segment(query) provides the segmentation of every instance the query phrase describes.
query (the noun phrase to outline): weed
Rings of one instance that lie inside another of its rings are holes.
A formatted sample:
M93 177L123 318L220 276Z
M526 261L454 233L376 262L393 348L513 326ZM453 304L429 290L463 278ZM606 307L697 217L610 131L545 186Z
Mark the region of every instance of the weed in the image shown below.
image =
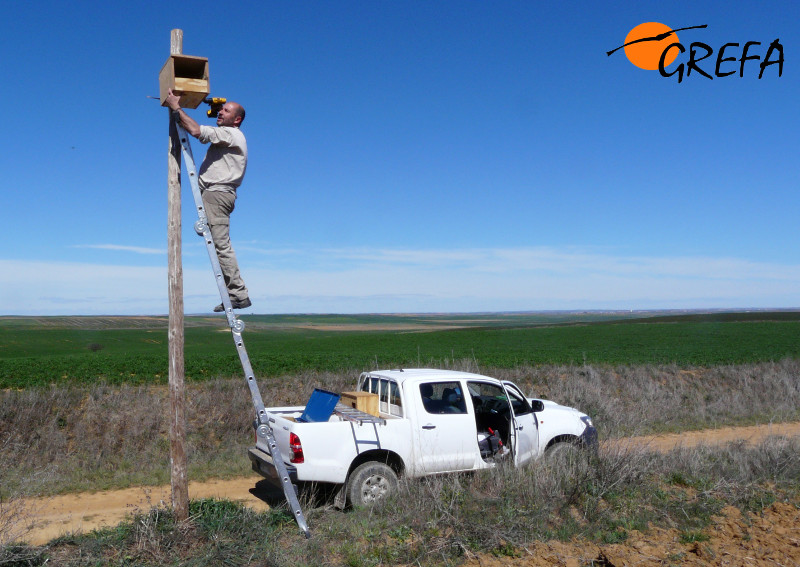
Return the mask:
M413 530L409 526L405 525L400 525L389 530L389 535L400 542L404 542L413 536Z
M627 531L621 528L618 528L614 530L609 532L603 532L600 539L604 544L610 544L621 543L627 540L628 536Z
M498 546L491 550L492 555L499 557L508 557L515 558L522 557L522 552L509 542L503 542Z
M47 564L48 558L45 550L25 545L3 545L0 549L0 565L11 567L35 567Z
M711 540L709 536L701 531L693 530L688 530L680 532L679 539L680 543L686 544L704 542Z
M32 527L32 517L30 511L24 508L22 502L18 499L4 499L0 498L0 546L8 545L16 542L22 541Z

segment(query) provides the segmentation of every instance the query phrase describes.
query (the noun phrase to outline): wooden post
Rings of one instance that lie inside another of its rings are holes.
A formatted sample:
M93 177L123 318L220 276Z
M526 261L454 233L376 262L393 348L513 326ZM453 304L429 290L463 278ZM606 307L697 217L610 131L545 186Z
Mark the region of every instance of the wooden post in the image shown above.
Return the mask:
M169 114L168 193L168 277L169 299L168 348L169 356L170 440L171 485L172 506L176 521L185 521L188 517L188 492L187 459L185 447L186 430L185 413L185 393L184 382L185 376L184 353L184 317L181 224L181 147L178 134L173 118ZM182 55L183 31L175 28L171 33L171 55Z

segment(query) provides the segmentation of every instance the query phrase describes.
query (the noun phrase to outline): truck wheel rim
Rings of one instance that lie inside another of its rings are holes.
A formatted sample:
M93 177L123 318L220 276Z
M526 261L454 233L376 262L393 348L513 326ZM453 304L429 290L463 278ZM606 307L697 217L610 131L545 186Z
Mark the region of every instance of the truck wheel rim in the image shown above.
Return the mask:
M374 476L365 480L362 486L362 495L365 502L374 502L385 496L390 489L388 480L382 476Z

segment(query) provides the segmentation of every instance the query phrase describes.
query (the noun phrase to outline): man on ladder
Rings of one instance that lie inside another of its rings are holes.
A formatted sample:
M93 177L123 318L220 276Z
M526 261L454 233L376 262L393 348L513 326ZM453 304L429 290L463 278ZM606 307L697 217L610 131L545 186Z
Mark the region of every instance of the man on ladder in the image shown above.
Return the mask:
M217 127L200 125L179 107L179 97L170 90L165 102L177 115L183 128L202 143L210 145L199 171L198 182L212 237L233 309L242 309L252 306L247 289L241 277L236 257L230 241L229 230L229 217L234 208L237 189L243 180L247 163L247 150L246 139L240 128L245 116L245 111L239 103L226 102L217 113ZM214 308L215 313L225 311L222 303Z
M269 416L264 405L242 337L245 323L234 316L233 309L249 307L251 302L240 276L237 263L229 242L228 220L234 205L236 188L240 185L246 168L247 150L245 139L239 128L246 112L239 104L216 98L203 100L212 106L208 116L217 116L217 128L200 126L181 109L179 98L169 88L164 103L173 111L173 121L182 149L198 216L194 229L205 241L218 289L223 303L213 310L225 312L250 390L256 415L254 424L258 438L266 442L278 473L287 501L300 528L307 538L311 536L299 502L296 488L292 482L269 423ZM201 142L211 144L198 174L188 138L191 134Z

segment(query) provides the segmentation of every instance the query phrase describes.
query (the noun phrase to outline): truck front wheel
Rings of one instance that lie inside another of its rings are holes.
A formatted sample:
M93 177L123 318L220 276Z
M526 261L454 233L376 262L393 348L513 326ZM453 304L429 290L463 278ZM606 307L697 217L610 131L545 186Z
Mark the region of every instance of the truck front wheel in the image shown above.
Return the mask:
M589 454L585 448L581 445L572 441L561 441L547 448L545 454L545 458L550 465L562 470L573 470L577 467L587 465Z
M369 506L396 492L399 485L397 475L393 469L386 464L374 461L370 461L360 465L351 473L347 489L348 500L352 506Z

